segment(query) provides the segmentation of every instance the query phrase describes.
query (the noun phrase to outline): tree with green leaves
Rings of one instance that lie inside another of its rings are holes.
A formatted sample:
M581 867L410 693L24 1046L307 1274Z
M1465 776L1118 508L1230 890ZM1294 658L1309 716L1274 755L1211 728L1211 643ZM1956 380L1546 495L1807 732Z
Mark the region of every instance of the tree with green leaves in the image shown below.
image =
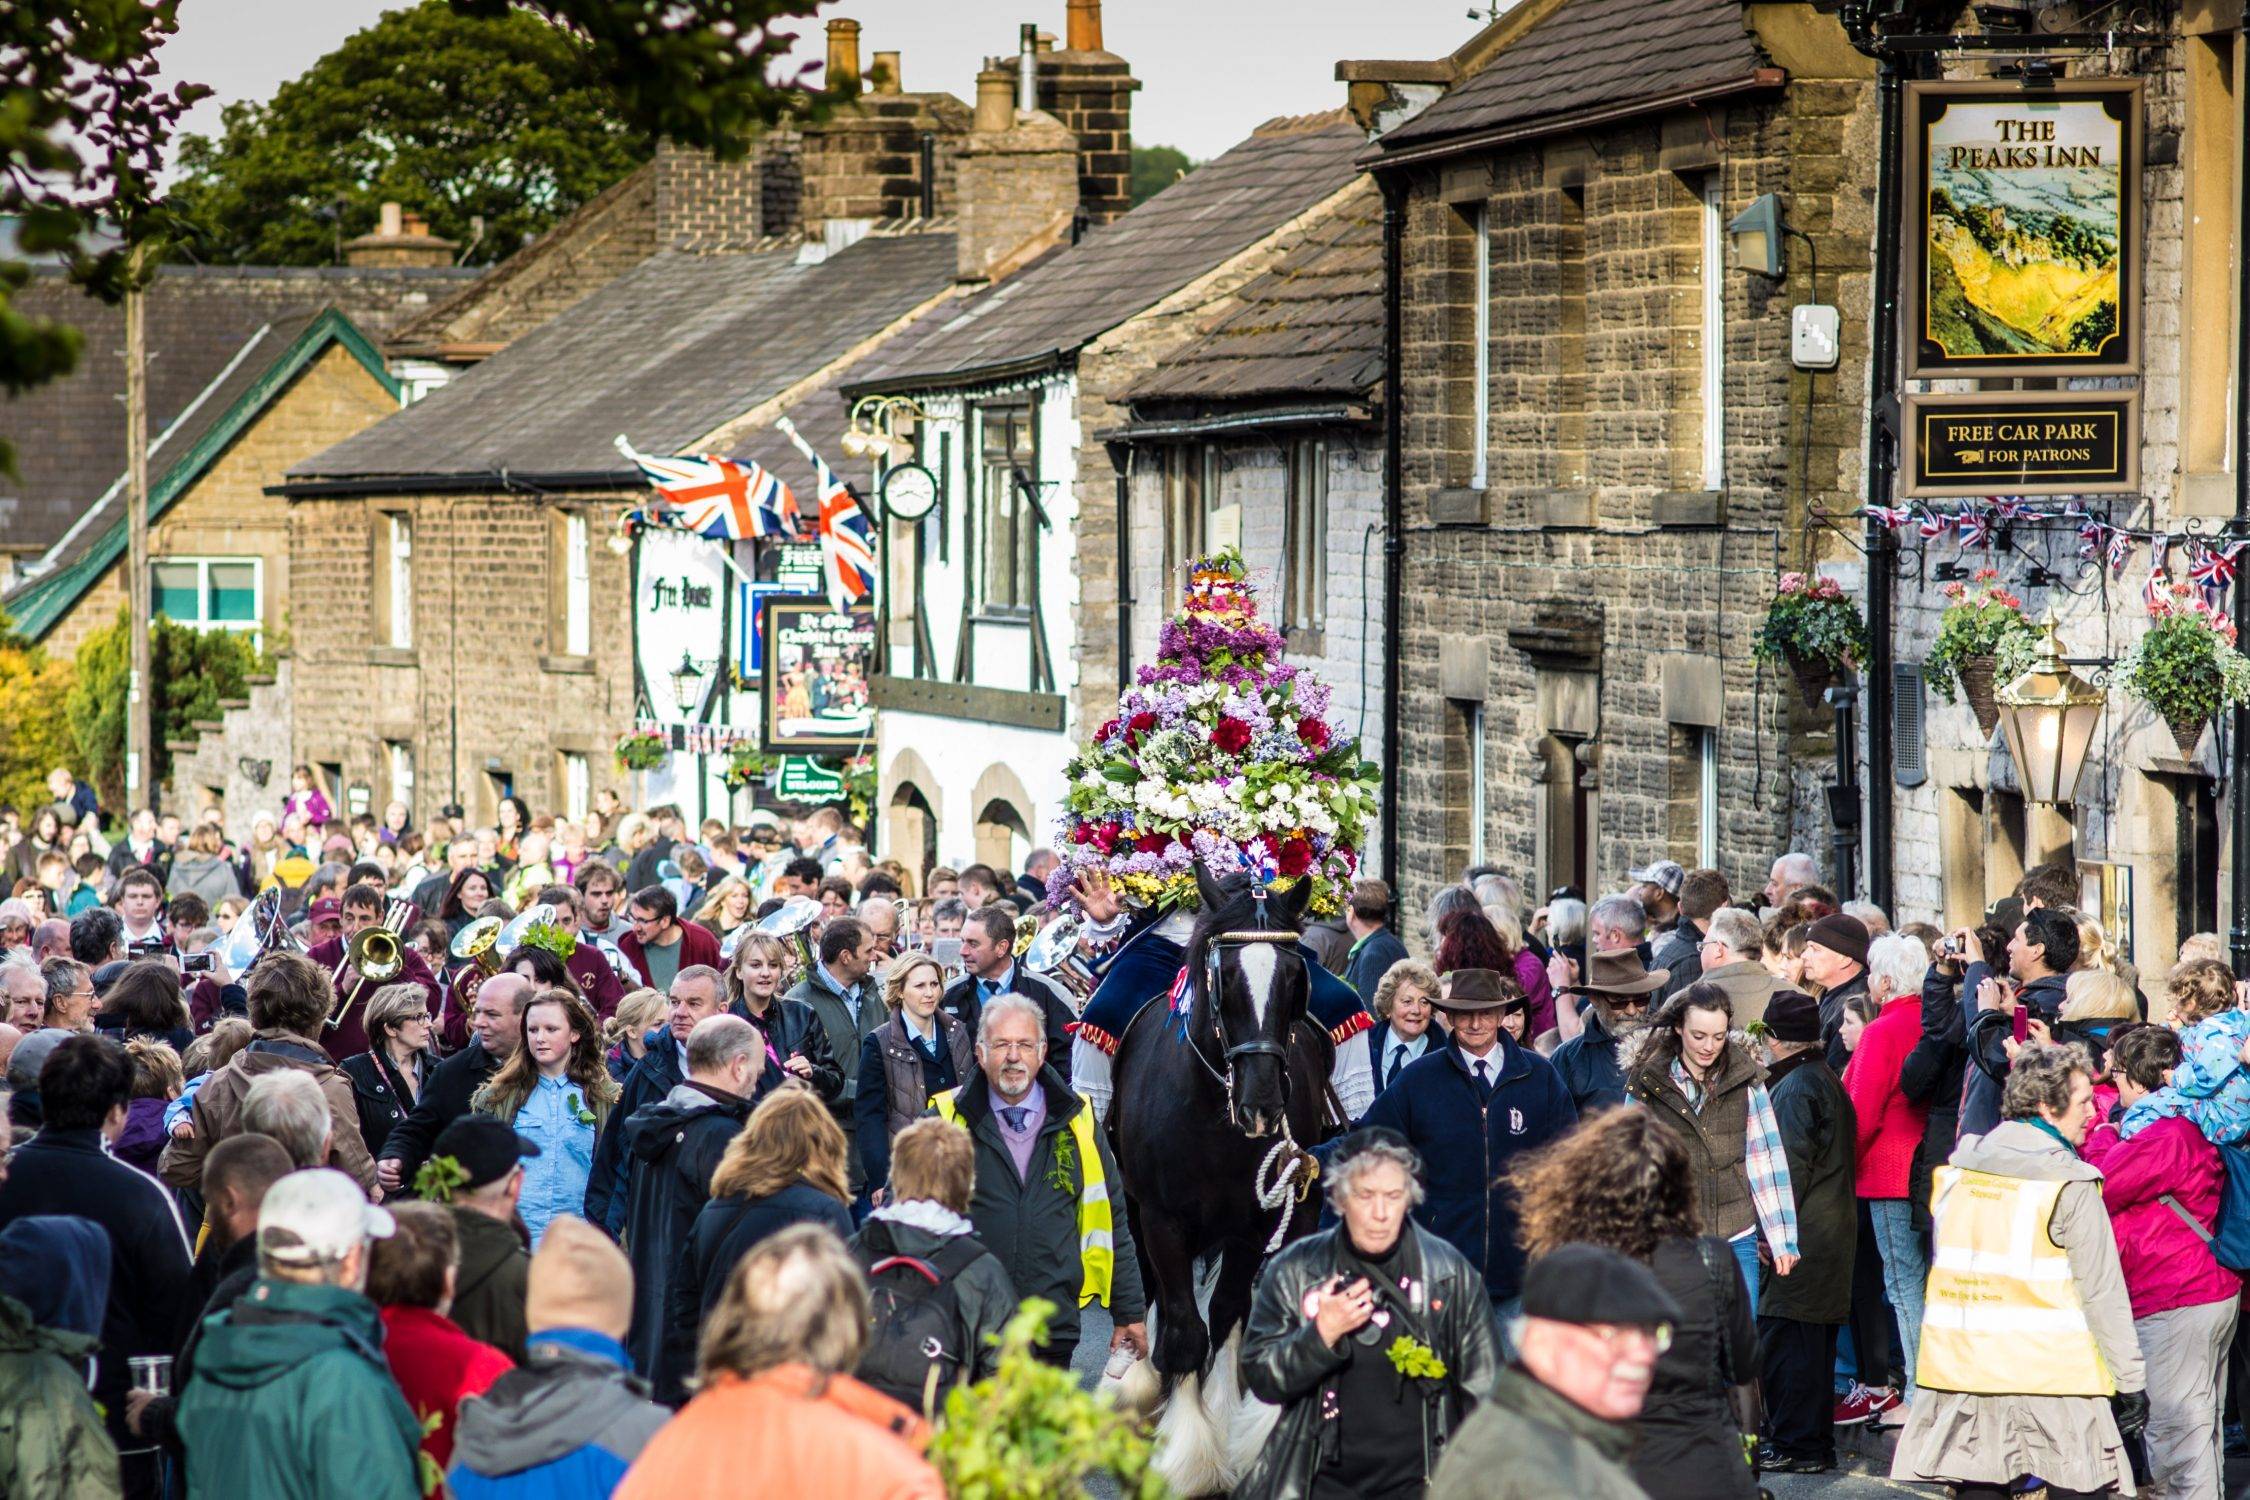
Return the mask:
M122 296L137 263L134 247L163 233L156 184L172 129L183 112L210 91L195 84L158 88L156 53L175 28L178 0L12 0L0 6L0 218L13 221L20 250L28 256L60 260L88 291L113 301ZM56 319L29 317L13 306L12 294L29 279L29 264L0 255L0 389L13 394L66 374L74 367L82 341L78 330ZM0 472L12 472L12 447L0 435Z
M627 125L584 40L528 13L510 12L489 18L461 16L443 0L385 14L265 100L231 104L217 138L184 137L173 202L196 232L187 247L199 261L247 264L331 263L342 240L373 230L385 199L426 215L434 232L459 242L474 263L501 259L628 172L648 154L648 140Z
M221 630L197 631L159 615L153 623L150 715L153 728L152 765L144 785L162 789L170 779L169 741L193 739L196 720L219 718L221 700L246 696L248 678L267 669L267 662L246 634ZM125 807L125 713L131 658L131 621L122 607L114 624L89 635L78 648L65 708L72 738L85 774L105 807Z
M1130 193L1132 205L1137 206L1192 170L1196 164L1180 149L1164 145L1136 146L1131 149Z

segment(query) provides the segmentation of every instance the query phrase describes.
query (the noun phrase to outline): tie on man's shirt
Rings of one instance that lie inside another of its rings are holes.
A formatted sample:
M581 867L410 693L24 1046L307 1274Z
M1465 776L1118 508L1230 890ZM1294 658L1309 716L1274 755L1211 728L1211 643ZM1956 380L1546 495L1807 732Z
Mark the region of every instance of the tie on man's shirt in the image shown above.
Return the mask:
M1493 1085L1489 1072L1487 1060L1481 1058L1474 1061L1474 1066L1476 1079L1481 1089L1489 1092Z
M1029 1113L1028 1106L1004 1106L998 1110L1010 1130L1019 1133L1024 1129L1026 1119Z

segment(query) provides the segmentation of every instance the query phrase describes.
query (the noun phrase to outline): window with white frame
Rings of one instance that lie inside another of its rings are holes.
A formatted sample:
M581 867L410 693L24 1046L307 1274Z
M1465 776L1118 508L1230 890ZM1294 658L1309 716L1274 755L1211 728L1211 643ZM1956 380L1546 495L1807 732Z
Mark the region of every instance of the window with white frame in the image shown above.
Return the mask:
M563 811L566 818L573 821L581 821L587 817L590 807L591 786L589 757L582 752L560 752Z
M1474 204L1470 215L1474 241L1473 312L1474 366L1472 408L1472 463L1470 487L1481 490L1488 486L1491 406L1491 335L1492 269L1489 212L1485 202Z
M564 654L572 656L591 655L591 551L588 519L583 514L571 513L563 517L564 584L563 613Z
M1724 293L1725 288L1724 225L1720 172L1705 173L1698 184L1700 287L1701 299L1700 314L1701 488L1710 491L1723 490L1725 481L1724 456L1725 433L1723 380L1725 356Z
M405 803L412 810L415 779L413 746L407 741L385 741L385 754L389 799Z
M151 566L152 611L167 617L177 624L200 630L223 629L258 633L262 624L262 558L172 557L154 560Z
M379 517L379 558L383 566L384 585L378 596L385 609L383 640L392 648L405 649L413 645L412 533L410 516L400 513L385 513Z
M1209 457L1201 445L1175 444L1164 449L1163 591L1166 604L1162 612L1168 614L1183 585L1186 566L1204 552L1207 508L1205 494Z
M1028 403L984 406L978 410L980 452L978 520L982 558L980 604L983 610L1010 613L1031 609L1032 568L1039 527L1032 497L1025 487L1037 484L1038 470L1032 408Z
M1284 548L1285 560L1283 611L1288 630L1317 631L1324 625L1328 519L1328 444L1320 438L1307 438L1290 444Z

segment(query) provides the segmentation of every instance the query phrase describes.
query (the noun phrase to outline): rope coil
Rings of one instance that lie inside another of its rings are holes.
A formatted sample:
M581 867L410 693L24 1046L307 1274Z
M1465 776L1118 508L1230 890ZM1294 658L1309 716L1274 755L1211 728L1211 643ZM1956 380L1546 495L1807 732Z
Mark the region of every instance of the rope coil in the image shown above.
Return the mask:
M1260 1209L1278 1210L1277 1221L1263 1253L1269 1256L1281 1245L1296 1205L1308 1198L1319 1170L1317 1160L1299 1148L1285 1129L1263 1158L1254 1176L1253 1188ZM1287 1161L1275 1172L1276 1159L1286 1155ZM1304 1179L1291 1188L1301 1171Z

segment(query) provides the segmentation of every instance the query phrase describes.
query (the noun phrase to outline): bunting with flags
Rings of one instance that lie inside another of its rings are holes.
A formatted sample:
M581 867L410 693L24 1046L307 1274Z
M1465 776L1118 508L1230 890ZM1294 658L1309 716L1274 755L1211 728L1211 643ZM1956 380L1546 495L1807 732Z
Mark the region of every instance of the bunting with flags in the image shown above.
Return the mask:
M713 542L799 536L797 499L786 484L754 461L729 459L714 455L654 456L637 452L622 434L615 439L615 447L642 471L655 493L658 503L634 514L645 524L690 532Z

